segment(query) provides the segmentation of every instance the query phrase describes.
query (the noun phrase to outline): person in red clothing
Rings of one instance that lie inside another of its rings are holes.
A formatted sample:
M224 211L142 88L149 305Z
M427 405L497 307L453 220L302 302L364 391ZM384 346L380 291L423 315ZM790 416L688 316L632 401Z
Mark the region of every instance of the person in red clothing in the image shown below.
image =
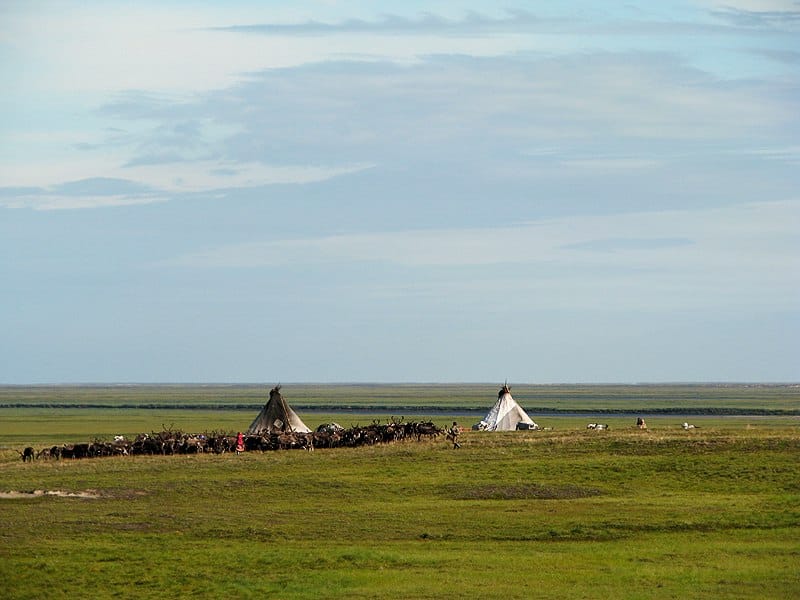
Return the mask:
M237 436L236 449L237 454L242 452L245 450L244 445L244 438L242 433L238 432Z

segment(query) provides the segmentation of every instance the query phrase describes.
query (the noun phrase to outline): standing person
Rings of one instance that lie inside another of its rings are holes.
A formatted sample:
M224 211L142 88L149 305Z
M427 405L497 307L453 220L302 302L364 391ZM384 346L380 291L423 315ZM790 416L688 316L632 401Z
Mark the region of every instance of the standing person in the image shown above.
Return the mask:
M453 449L461 448L461 446L458 442L458 437L460 433L460 428L455 420L448 432L448 437L452 438L453 445Z
M244 445L244 440L242 432L238 432L237 436L236 449L237 455L245 450Z

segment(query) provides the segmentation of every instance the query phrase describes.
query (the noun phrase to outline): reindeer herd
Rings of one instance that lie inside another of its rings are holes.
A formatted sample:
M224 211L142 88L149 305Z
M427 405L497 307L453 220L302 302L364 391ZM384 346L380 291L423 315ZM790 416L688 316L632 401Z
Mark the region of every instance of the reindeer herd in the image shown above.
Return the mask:
M54 445L37 451L29 446L19 453L25 462L37 459L74 459L119 456L196 454L253 451L265 452L277 450L304 449L309 451L320 448L355 447L411 440L434 439L445 431L431 422L408 422L392 420L386 423L376 421L366 426L356 426L346 429L334 423L320 425L315 432L275 431L244 435L242 447L237 446L237 435L215 432L200 434L191 434L167 428L157 433L139 434L132 441L122 436L115 436L113 441L96 440L88 443Z

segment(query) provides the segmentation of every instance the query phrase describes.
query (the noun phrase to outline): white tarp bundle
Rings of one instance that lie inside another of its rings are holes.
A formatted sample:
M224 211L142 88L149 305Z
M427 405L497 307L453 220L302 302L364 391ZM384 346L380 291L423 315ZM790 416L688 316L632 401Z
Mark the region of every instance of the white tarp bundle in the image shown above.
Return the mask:
M538 429L538 427L513 398L506 383L498 393L498 400L481 423L480 429L484 429L488 431L505 431L516 430L519 423L524 423L528 425L530 429Z

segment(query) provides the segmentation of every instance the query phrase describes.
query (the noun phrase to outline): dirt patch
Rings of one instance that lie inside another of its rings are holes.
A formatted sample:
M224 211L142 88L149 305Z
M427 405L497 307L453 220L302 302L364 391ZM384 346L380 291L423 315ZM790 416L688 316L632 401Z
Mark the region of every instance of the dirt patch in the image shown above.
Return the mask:
M553 486L534 484L522 484L520 485L487 485L455 489L451 490L453 499L472 500L511 500L528 499L557 500L574 499L596 496L602 494L601 490L570 485L560 486Z
M31 491L14 491L0 492L0 499L19 499L39 497L50 496L76 498L96 499L101 497L99 493L95 490L88 490L76 492L71 492L60 490L35 490Z

